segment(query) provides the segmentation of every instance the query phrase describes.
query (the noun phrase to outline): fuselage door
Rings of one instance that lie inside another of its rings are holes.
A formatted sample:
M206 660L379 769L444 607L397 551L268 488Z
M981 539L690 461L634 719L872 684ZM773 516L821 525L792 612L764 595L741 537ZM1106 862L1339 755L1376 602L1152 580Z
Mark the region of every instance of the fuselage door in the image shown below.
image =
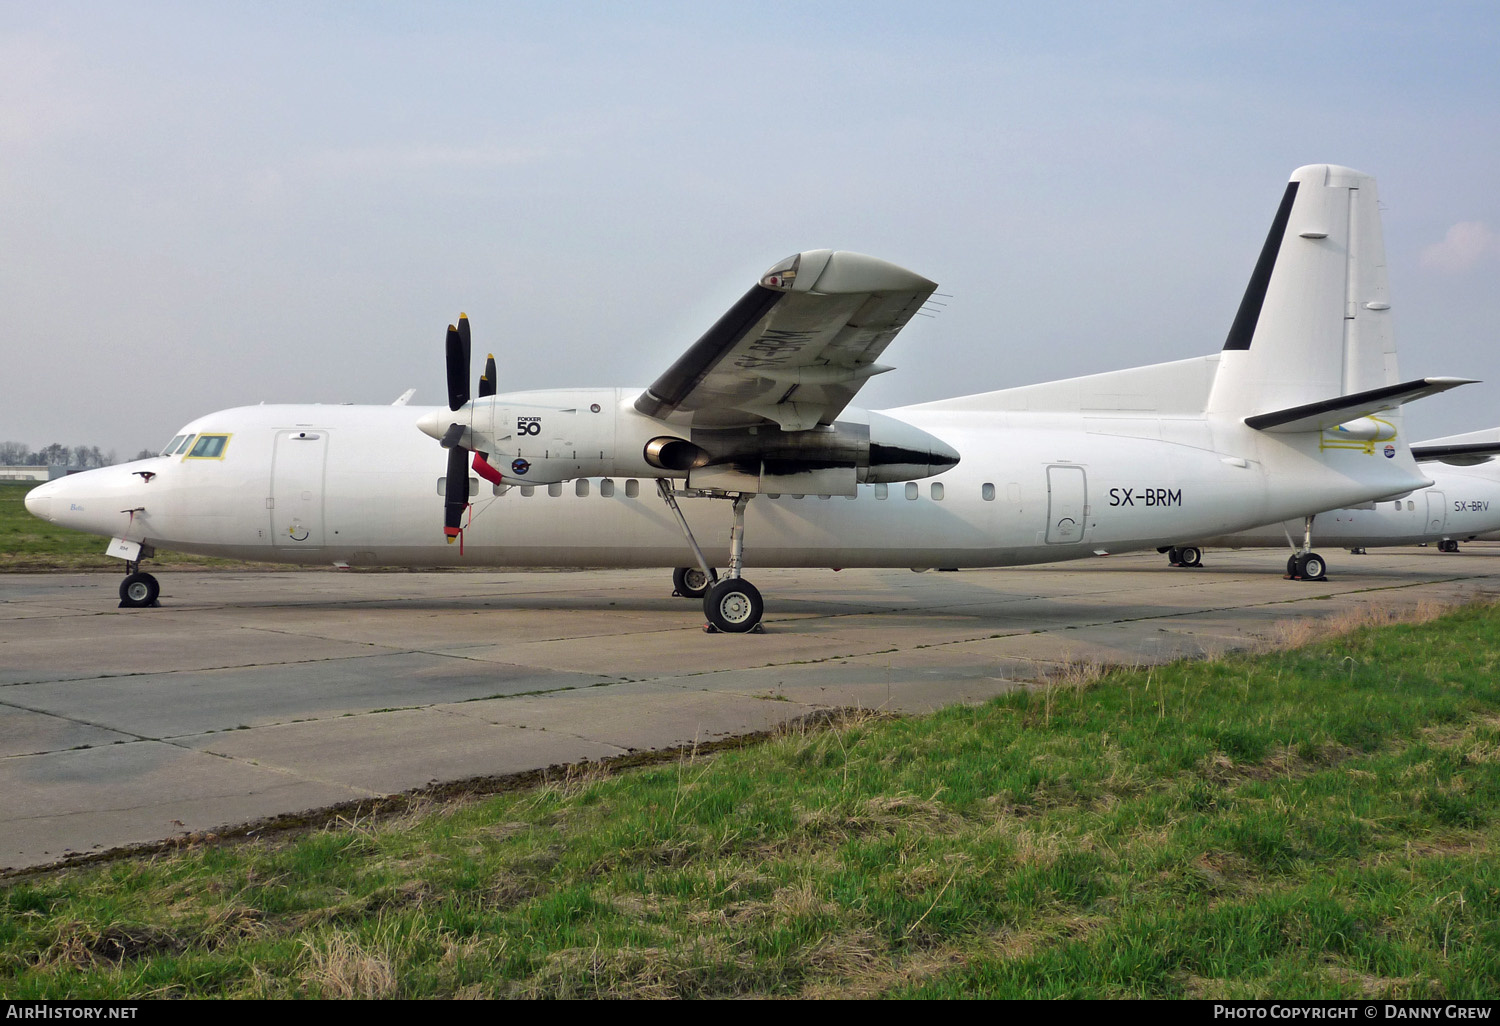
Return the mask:
M1056 544L1081 542L1085 536L1088 510L1086 499L1086 482L1084 468L1075 466L1049 466L1047 470L1048 480L1048 523L1045 542Z
M324 430L280 430L276 434L269 505L272 545L285 548L317 548L324 545L323 502L327 434Z
M1445 529L1447 506L1444 493L1428 489L1426 493L1427 499L1427 519L1426 534L1440 534Z

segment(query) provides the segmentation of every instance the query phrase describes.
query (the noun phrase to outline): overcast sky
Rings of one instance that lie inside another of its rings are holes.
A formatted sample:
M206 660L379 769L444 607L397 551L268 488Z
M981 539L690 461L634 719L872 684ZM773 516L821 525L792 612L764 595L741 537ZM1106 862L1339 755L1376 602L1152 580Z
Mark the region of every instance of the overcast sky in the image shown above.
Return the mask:
M879 408L1218 351L1291 169L1310 162L1345 163L1378 177L1402 375L1452 374L1486 381L1409 407L1406 424L1416 438L1500 425L1500 58L1500 4L959 3L673 4L0 2L0 441L98 445L127 459L206 411L263 401L385 403L414 386L416 403L443 402L442 335L461 309L471 314L478 351L496 350L502 389L650 383L770 265L796 250L829 247L869 252L933 278L952 299L942 316L911 325L881 359L898 369L869 383L856 402Z

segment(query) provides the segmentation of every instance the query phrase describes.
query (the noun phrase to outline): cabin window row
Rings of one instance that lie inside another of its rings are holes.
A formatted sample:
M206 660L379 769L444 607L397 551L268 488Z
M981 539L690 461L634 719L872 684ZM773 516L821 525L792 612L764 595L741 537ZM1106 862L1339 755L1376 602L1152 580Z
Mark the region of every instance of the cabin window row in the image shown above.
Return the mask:
M516 487L524 498L533 496L539 488L544 488L550 497L561 497L565 486L562 482L546 485L492 486L492 493L498 497L508 487ZM581 478L573 482L572 490L577 497L588 497L594 489L593 479ZM597 488L599 496L608 498L617 495L616 483L612 478L598 479ZM945 483L931 481L928 485L928 496L935 501L942 501L946 494ZM921 494L921 486L916 482L905 482L902 492L907 500L917 500ZM624 484L624 495L629 498L639 498L640 482L636 479L627 479ZM873 497L879 501L890 498L890 485L883 483L873 485ZM996 485L986 482L981 487L980 494L983 501L994 501L996 497ZM1020 500L1019 486L1012 482L1007 488L1007 497L1012 503ZM480 486L479 477L469 477L469 495L477 494ZM446 489L446 478L438 478L437 493L444 496ZM800 501L809 495L787 493L785 497ZM766 497L773 500L783 498L783 493L766 493ZM830 500L833 496L825 493L815 496L821 500Z

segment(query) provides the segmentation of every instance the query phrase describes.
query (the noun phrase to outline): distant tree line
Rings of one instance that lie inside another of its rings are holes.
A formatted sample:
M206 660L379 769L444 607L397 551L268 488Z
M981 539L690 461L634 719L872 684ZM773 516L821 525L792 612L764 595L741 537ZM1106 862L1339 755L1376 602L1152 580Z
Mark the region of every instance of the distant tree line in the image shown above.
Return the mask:
M117 460L114 449L105 454L96 446L66 446L59 443L54 443L34 452L22 442L0 442L0 466L41 466L64 465L85 469L102 467L112 465ZM153 455L147 451L144 455Z

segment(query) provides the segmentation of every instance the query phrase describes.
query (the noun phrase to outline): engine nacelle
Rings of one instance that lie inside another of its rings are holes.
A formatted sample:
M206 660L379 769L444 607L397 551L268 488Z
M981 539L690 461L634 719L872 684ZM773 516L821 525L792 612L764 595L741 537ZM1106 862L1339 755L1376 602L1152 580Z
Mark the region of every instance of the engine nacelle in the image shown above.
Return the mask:
M855 483L904 481L938 474L958 463L959 454L933 435L887 415L850 408L832 425L801 431L785 431L770 422L758 428L691 429L637 412L634 391L615 389L576 389L510 393L479 399L454 412L438 409L422 419L420 429L432 436L488 455L488 461L507 483L545 485L583 477L687 478L689 486L748 491L802 491L852 495ZM817 475L817 486L800 480L810 474Z

